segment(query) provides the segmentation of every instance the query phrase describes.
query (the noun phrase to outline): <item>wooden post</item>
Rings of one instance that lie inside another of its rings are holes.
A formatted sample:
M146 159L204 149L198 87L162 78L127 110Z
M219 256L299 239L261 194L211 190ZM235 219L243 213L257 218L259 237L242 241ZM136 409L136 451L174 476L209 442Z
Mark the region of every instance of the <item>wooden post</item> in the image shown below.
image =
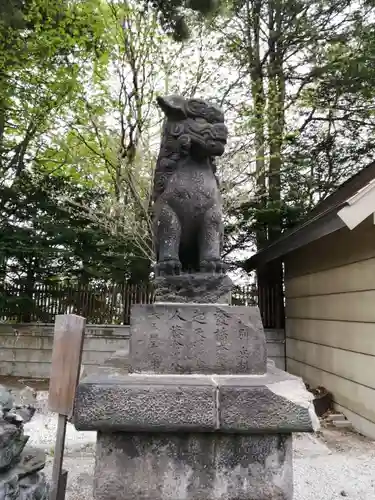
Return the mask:
M50 380L48 404L50 410L58 414L58 424L55 449L50 500L64 500L67 480L67 471L62 469L63 461L67 420L73 414L76 389L79 379L86 319L82 317L72 314L65 315L57 315L55 319L54 339L52 357L52 363Z

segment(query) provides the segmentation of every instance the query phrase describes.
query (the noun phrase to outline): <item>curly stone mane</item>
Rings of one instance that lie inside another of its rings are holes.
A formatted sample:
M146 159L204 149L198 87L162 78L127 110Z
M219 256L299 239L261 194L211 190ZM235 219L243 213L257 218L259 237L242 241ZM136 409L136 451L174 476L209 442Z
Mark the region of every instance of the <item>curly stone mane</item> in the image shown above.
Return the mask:
M179 162L190 155L191 138L189 134L191 127L185 117L177 121L171 121L166 117L163 124L160 148L154 175L153 192L153 201L157 200L164 191L169 179L178 168ZM215 157L210 157L210 162L213 173L216 174L217 169L215 159ZM215 174L218 185L219 181Z
M171 122L166 119L165 118L163 126L160 149L156 165L154 177L154 182L153 199L156 200L163 192L167 184L169 177L177 170L179 161L183 158L189 155L190 143L190 138L185 132L185 126L180 122Z

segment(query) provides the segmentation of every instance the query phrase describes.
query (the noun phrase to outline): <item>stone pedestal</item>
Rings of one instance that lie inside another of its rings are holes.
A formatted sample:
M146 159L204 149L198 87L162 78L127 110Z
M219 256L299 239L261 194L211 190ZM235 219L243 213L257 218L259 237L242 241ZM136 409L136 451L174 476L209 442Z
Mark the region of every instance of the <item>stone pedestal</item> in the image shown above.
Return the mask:
M292 498L292 439L290 435L247 436L242 434L198 433L132 433L106 434L98 433L97 464L95 476L95 498L110 500L139 500L222 499L260 500Z
M86 377L79 385L76 398L74 421L77 430L98 430L94 495L97 500L292 500L292 432L311 432L317 424L311 396L300 379L267 364L265 337L258 309L251 307L232 307L216 303L191 303L173 301L133 307L129 362L121 368L121 355L98 375Z
M174 373L189 374L193 373L218 374L224 373L261 374L266 372L266 342L258 309L249 307L233 307L225 305L207 304L192 304L156 303L149 305L133 306L130 346L130 371L140 373Z

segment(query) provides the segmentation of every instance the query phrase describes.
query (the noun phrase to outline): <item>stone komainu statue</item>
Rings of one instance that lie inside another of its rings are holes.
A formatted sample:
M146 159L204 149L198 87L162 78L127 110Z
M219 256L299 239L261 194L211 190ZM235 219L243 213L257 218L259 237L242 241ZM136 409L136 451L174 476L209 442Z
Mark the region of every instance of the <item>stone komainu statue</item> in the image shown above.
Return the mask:
M179 274L181 270L185 272L222 272L224 268L221 256L223 234L222 213L222 205L214 160L215 156L220 156L224 153L228 132L224 122L223 110L210 103L199 99L186 99L179 96L157 97L158 104L165 114L160 151L155 171L153 192L154 238L157 263L155 270L157 275L172 274Z

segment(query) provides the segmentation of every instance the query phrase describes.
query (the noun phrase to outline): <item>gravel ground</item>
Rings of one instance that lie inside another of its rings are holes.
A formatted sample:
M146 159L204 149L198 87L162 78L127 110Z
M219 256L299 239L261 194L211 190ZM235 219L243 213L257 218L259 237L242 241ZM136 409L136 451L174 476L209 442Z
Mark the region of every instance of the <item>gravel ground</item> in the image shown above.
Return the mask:
M375 500L375 443L357 434L351 432L323 426L321 432L315 435L305 434L296 434L294 440L294 500L336 500L345 497L351 500ZM64 468L69 471L66 500L92 500L92 478L94 462L94 446L96 434L92 432L77 432L72 425L68 423ZM57 419L55 415L48 413L47 408L47 393L43 391L38 393L37 411L32 421L25 426L25 432L30 435L29 445L43 448L48 454L48 460L46 470L47 475L51 474Z

